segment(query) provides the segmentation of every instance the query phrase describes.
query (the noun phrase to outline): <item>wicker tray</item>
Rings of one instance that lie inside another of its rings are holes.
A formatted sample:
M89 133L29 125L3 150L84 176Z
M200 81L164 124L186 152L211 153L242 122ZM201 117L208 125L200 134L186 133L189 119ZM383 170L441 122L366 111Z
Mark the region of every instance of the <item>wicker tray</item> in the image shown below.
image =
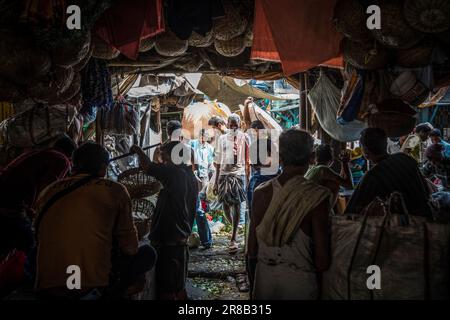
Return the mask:
M118 176L118 182L124 185L127 189L132 199L136 199L143 198L150 196L159 192L161 188L161 183L153 177L149 175L139 168L135 168L125 171Z

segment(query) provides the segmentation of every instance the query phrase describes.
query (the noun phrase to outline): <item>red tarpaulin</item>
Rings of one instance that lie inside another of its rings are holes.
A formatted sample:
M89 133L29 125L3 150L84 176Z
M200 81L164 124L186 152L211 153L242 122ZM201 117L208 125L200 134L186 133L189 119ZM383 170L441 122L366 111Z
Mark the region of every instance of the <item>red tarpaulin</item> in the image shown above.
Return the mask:
M164 31L164 22L162 8L162 0L134 0L131 4L129 0L119 0L113 4L113 6L106 11L97 22L95 26L95 33L109 44L117 49L128 58L136 60L138 56L140 41L142 39L153 36Z
M255 59L274 60L280 60L285 74L289 75L306 70L321 64L332 66L342 66L342 59L340 55L339 45L342 37L335 29L332 19L336 0L280 0L276 1L266 0L255 0L254 37L251 57Z

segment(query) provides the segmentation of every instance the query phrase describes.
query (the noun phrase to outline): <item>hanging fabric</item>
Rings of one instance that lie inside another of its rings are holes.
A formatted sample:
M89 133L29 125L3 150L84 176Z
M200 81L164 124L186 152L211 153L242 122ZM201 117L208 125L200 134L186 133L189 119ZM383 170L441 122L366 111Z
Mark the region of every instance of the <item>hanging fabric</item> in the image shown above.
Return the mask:
M164 25L163 8L162 0L134 0L131 6L129 0L119 0L99 18L95 26L95 33L107 43L120 51L122 54L131 59L136 60L138 56L141 39L151 37L164 31Z
M336 120L341 95L340 91L325 74L321 74L314 87L309 91L308 98L315 113L321 127L334 139L343 142L348 142L358 140L361 132L367 125L363 122L355 120L345 125L339 124Z
M100 114L100 118L102 129L105 133L125 135L136 135L140 134L140 122L139 111L138 106L134 106L125 100L123 96L119 95L114 102L113 107L109 110L101 110Z

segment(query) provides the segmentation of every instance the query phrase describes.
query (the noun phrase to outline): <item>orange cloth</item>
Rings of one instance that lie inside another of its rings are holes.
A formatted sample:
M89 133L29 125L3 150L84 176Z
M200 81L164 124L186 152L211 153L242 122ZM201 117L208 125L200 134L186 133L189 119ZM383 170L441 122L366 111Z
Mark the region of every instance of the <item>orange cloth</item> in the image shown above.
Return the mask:
M339 60L331 60L340 57L340 42L342 37L335 29L332 19L336 0L280 0L276 1L264 0L255 0L254 38L251 59L277 59L277 52L285 74L289 75L303 71L324 63L339 64Z
M65 288L67 279L69 276L66 272L68 265L79 265L81 272L81 289L108 286L111 267L111 255L113 239L117 240L121 252L130 255L136 254L138 249L137 233L133 223L130 196L123 185L107 179L98 178L91 181L56 201L48 210L41 222L39 228L38 241L36 289ZM43 191L37 202L38 213L52 196L86 175L78 175L73 177L55 182Z

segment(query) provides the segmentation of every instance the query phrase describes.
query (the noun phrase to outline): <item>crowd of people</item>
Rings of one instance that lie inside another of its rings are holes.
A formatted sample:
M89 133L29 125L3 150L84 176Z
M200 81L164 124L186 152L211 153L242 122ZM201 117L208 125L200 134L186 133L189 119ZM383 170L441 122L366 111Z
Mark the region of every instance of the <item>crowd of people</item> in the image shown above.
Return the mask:
M228 251L232 255L240 250L237 238L239 229L245 219L245 209L250 213L246 253L246 261L252 299L317 299L320 295L320 274L329 268L331 258L329 220L335 210L340 191L355 189L344 211L348 214L359 214L377 197L385 199L393 192L402 193L409 214L431 217L432 211L429 201L433 193L449 191L450 159L450 144L443 141L440 131L427 124L419 124L410 135L399 140L398 152L390 152L390 142L383 129L369 128L362 131L358 148L342 151L338 159L334 160L332 147L325 145L314 145L314 138L307 132L296 128L283 131L276 141L258 120L245 129L238 114L231 114L227 120L213 116L194 140L187 140L181 133L182 127L179 121L170 121L167 125L168 139L155 152L151 160L139 146L132 146L130 152L138 157L140 168L160 181L163 187L159 193L147 242L139 242L133 220L130 196L123 185L105 177L110 159L105 148L91 141L78 146L67 136L58 139L51 148L25 153L3 168L0 174L1 205L0 214L0 256L6 266L0 272L0 293L3 297L25 280L32 281L40 299L113 299L129 295L139 289L147 272L155 267L157 298L172 300L187 299L186 282L189 256L188 241L195 220L203 248L207 250L214 245L207 217L208 189L212 187L226 218L232 226ZM81 286L76 291L68 287L69 266L78 266L81 273ZM341 173L335 172L331 166L338 161Z

